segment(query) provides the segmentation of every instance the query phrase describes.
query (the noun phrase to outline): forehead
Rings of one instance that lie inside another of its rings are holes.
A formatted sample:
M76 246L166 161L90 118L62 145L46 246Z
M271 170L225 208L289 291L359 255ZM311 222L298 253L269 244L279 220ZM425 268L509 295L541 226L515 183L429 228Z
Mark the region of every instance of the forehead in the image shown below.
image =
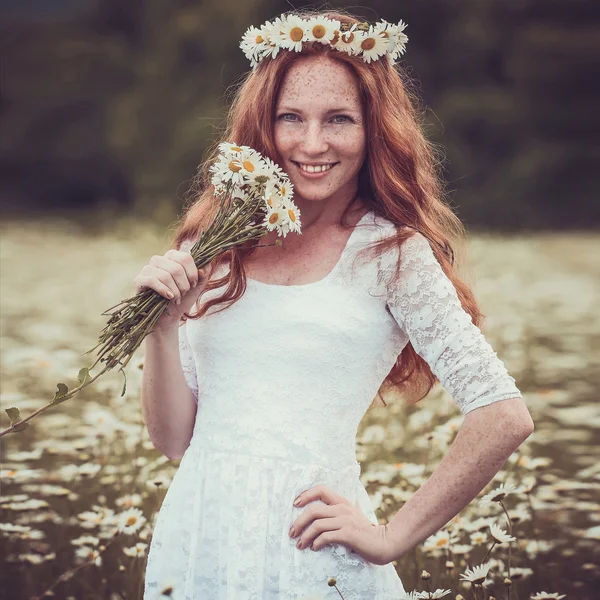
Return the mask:
M355 77L349 67L327 56L313 56L300 59L292 63L285 75L278 97L278 104L288 103L317 104L321 106L332 106L343 104L351 106L360 107L360 94Z

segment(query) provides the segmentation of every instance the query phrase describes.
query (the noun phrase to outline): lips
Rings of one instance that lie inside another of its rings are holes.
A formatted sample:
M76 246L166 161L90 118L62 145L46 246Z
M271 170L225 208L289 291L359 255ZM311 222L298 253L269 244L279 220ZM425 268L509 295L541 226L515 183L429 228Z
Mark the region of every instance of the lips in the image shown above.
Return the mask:
M329 163L325 163L314 165L292 161L303 175L312 176L312 177L324 175L333 169L338 163L336 162Z

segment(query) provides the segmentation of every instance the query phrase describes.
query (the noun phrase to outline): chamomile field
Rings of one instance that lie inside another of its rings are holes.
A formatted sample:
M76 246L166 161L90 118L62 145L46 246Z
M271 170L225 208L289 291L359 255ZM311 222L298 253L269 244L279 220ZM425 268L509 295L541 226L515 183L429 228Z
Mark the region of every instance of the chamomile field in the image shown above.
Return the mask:
M416 591L412 598L546 598L591 599L600 584L600 462L595 451L600 441L599 375L600 371L600 264L597 259L597 233L506 235L472 234L468 245L473 289L487 318L482 329L522 391L537 428L493 480L455 519L409 554L394 563L407 591ZM33 419L28 430L1 438L0 597L15 600L49 597L82 600L132 600L141 598L146 557L155 517L178 465L154 450L141 419L140 394L144 345L126 368L126 390L121 372L108 373L77 396ZM1 226L1 396L3 429L10 424L4 410L16 406L24 417L51 401L59 381L74 387L79 369L93 362L81 353L93 347L106 319L100 313L134 293L132 280L152 254L163 254L169 246L167 233L124 221L114 225L110 233L92 234L67 221L13 222ZM447 392L438 386L418 405L406 407L400 398L388 398L388 407L373 406L363 419L357 440L357 457L361 464L361 478L383 524L430 476L451 444L463 418ZM344 598L348 588L342 575L334 574L310 599ZM156 598L167 598L175 592L167 580Z

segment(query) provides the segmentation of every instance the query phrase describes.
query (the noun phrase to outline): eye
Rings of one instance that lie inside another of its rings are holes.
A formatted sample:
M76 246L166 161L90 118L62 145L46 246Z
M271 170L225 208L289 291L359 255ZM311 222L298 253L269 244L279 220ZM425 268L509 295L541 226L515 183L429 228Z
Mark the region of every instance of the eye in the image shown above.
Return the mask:
M333 117L332 120L336 123L354 122L353 121L353 120L350 116L341 114ZM340 120L335 121L337 120L336 119L342 119Z
M292 113L283 113L278 117L280 120L292 122L296 120L296 115Z

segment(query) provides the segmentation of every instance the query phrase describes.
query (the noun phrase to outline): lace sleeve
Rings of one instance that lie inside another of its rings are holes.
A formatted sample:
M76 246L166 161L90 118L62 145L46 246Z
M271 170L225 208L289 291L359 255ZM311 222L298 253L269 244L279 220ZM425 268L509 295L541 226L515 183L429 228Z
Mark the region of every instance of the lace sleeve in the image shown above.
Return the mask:
M522 396L515 384L515 379L509 375L504 365L467 312L463 309L454 286L442 269L434 254L428 241L422 234L416 233L402 245L399 283L394 286L386 285L386 300L388 308L399 325L406 334L416 352L426 360L433 372L464 414L474 409L502 400ZM395 267L393 253L398 258L398 249L384 254L380 267L383 281L391 281Z
M198 403L198 382L195 361L192 349L189 342L187 334L188 321L178 328L179 338L179 349L181 364L186 381L194 396L196 403Z

